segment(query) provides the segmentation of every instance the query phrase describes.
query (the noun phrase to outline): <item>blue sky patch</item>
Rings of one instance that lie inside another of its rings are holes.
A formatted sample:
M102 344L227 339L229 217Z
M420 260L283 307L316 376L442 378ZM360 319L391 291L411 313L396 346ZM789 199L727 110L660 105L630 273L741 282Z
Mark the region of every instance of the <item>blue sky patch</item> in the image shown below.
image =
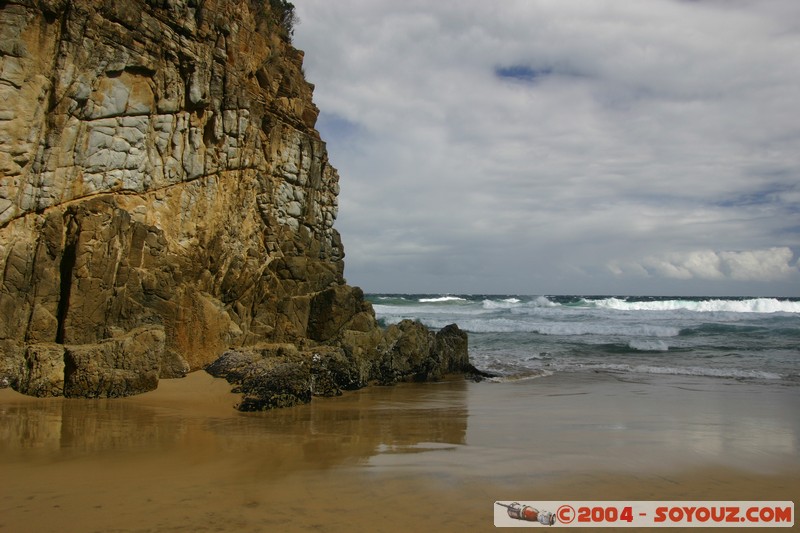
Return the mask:
M495 67L495 75L500 78L524 82L529 83L533 83L543 78L552 74L553 70L549 67L537 69L526 65L511 65L513 66L499 67Z
M341 141L348 140L356 135L359 131L360 127L357 123L347 120L339 115L322 111L319 116L317 121L316 128L321 134L324 139L331 140L339 140Z
M717 206L728 208L783 204L780 199L781 193L790 192L795 189L793 186L777 184L757 191L749 192L715 202ZM791 204L786 204L781 206L792 211L796 210L796 206Z

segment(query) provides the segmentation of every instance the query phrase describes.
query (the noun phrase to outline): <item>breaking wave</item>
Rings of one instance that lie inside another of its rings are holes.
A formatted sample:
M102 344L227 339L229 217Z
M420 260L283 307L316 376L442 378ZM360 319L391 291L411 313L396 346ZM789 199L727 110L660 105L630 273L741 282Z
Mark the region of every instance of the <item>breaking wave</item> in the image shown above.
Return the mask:
M419 297L418 302L423 303L433 303L452 302L467 301L467 299L462 297L454 296L438 296L440 297L420 298Z
M585 300L587 304L602 308L625 311L673 311L680 310L696 312L766 313L800 313L800 301L786 300L781 300L773 298L758 298L737 300L732 299L690 300L674 300L632 301L613 297L599 300Z
M570 322L558 322L538 323L498 318L496 319L468 319L459 321L459 326L468 332L481 333L502 333L519 332L534 333L551 336L580 336L591 335L614 336L647 337L675 337L681 334L681 328L648 324L614 324Z

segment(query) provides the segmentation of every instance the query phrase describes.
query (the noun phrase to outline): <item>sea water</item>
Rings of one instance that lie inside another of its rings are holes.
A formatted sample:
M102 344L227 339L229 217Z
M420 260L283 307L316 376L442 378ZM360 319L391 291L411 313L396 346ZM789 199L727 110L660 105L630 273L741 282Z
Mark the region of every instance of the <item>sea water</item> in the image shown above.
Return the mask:
M559 372L582 373L612 373L633 379L657 379L658 375L701 376L723 380L736 380L775 386L800 386L800 298L749 298L580 296L452 295L369 294L367 299L372 302L378 319L386 326L407 319L415 319L436 330L454 322L469 334L470 361L478 368L497 375L499 380L526 379L549 376Z

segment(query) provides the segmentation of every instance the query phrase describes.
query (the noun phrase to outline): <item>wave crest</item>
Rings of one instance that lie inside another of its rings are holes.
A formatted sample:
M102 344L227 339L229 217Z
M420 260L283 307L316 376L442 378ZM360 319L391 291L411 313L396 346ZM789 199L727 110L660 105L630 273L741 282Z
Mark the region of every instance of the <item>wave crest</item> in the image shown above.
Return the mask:
M679 310L697 312L767 313L800 313L800 301L780 300L773 298L757 298L738 300L723 299L701 300L679 300L631 301L611 297L599 300L584 300L589 304L599 308L627 311L674 311Z
M456 301L466 301L466 299L461 297L446 295L448 296L429 297L423 298L419 298L417 302L424 303L438 303Z

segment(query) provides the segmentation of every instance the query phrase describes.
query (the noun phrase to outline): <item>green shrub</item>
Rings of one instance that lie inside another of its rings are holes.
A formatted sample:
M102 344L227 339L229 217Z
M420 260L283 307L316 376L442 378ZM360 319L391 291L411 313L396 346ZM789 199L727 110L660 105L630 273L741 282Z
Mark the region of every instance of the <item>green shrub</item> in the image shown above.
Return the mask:
M296 14L294 4L285 0L268 0L274 17L280 27L284 30L287 37L290 38L293 34L295 25L299 23L299 19Z

